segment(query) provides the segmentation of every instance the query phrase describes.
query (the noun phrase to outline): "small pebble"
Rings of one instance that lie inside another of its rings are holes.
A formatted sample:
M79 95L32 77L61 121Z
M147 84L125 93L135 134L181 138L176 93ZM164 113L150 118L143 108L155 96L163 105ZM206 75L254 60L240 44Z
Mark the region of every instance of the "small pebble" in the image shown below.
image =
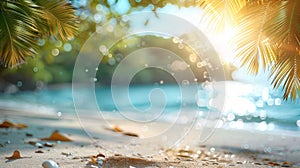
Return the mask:
M35 153L44 153L44 152L40 150L36 150Z
M284 162L281 164L288 165L293 164L290 162L284 161L286 162Z
M227 163L232 162L230 160L220 159L219 158L219 162L223 163Z
M42 163L43 168L59 168L58 164L55 162L51 160L47 160Z
M69 152L65 153L67 152L63 152L60 154L67 156L67 157L72 155L73 154Z
M45 145L43 146L49 147L53 147L55 145L53 143L47 142L43 144Z
M275 166L279 166L281 165L275 162L270 162L272 161L268 162L268 165Z
M40 143L35 143L35 146L39 148L43 148L43 145Z
M103 160L101 159L97 159L97 164L102 166L103 164Z
M34 135L30 133L26 133L27 138L28 137L32 137Z

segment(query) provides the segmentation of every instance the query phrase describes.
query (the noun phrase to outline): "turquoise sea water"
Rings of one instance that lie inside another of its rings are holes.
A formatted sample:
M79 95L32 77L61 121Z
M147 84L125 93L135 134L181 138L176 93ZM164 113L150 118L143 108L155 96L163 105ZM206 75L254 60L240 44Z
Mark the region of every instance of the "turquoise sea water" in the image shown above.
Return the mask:
M278 129L300 131L300 104L298 99L296 102L286 102L281 100L281 93L277 91L273 91L269 88L261 86L257 86L235 82L225 82L226 88L225 102L221 109L216 108L211 105L211 101L222 91L212 87L201 85L196 86L198 91L195 94L195 87L192 89L186 88L184 99L182 97L181 86L164 84L146 85L133 85L129 87L129 92L122 92L118 90L117 97L113 98L110 87L106 86L96 86L95 93L95 97L97 101L99 109L104 112L112 113L116 113L121 110L136 113L137 116L145 114L152 111L159 111L171 117L176 113L181 112L187 112L190 110L195 110L203 114L219 110L221 115L216 118L221 120L224 127L236 129L256 129L262 131L274 131ZM52 113L61 115L75 112L72 94L72 85L65 85L67 86L49 87L37 92L21 92L14 94L0 94L0 109L33 111L43 113ZM79 106L80 110L86 110L87 116L90 104L88 99ZM86 93L89 89L82 87L79 92ZM129 98L130 103L123 101L124 96Z

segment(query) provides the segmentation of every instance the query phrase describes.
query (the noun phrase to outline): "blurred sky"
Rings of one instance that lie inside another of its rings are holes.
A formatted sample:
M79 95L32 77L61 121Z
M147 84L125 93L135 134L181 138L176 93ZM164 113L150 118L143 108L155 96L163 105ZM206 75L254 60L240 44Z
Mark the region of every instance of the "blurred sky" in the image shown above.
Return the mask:
M205 25L201 24L200 18L204 12L198 7L179 7L171 4L167 4L164 8L158 8L155 12L161 12L175 15L188 21L198 27L207 37L215 48L218 53L223 61L231 63L238 67L237 71L233 73L233 78L238 81L250 83L259 83L263 85L269 85L269 81L268 77L270 73L269 71L260 71L257 76L248 75L246 67L239 67L239 63L234 57L233 51L229 45L229 40L231 36L235 33L231 31L216 35L216 34L207 29ZM121 14L125 14L129 11L130 7L128 0L108 0L108 4L112 5L112 10L117 13ZM87 5L88 0L75 0L74 3L75 6L83 6ZM153 7L150 5L142 10L136 10L131 13L136 13L146 11L152 11Z

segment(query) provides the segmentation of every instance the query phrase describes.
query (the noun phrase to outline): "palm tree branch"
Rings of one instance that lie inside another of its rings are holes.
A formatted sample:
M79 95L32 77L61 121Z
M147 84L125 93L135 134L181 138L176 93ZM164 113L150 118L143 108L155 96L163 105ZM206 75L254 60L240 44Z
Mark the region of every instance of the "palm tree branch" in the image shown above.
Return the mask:
M30 1L16 0L18 1L9 1L7 0L0 3L0 9L1 13L0 16L0 20L2 20L0 24L1 29L0 34L1 39L0 44L0 50L1 62L6 66L12 67L13 66L21 63L25 61L25 56L31 56L36 54L36 49L37 45L35 41L37 37L38 31L35 23L33 19L29 15L26 11L30 11ZM27 47L31 45L33 47Z
M296 99L298 92L298 97L300 97L299 91L300 83L299 84L300 78L300 66L299 68L300 60L300 55L296 53L288 52L283 52L285 53L281 53L277 63L272 70L271 76L273 77L272 83L277 90L281 85L284 92L284 97L283 95L284 101L288 99L290 94L292 100ZM290 55L295 54L292 56Z
M267 65L271 63L275 58L274 54L274 50L267 37L266 36L264 31L266 26L266 21L268 17L272 12L273 8L270 6L272 2L268 2L262 4L250 3L238 13L237 25L235 29L236 29L237 35L232 39L232 43L236 44L235 57L241 60L241 66L248 66L248 71L252 74L257 74L259 69L259 65L262 64L263 68L265 69Z
M5 11L3 6L1 4L1 10L0 8L1 12L2 18L4 22L6 30L8 34L9 40L10 45L13 46L12 42L12 38L11 33L9 26L7 22L7 20L4 14L5 14Z
M300 24L299 22L300 18L300 5L299 1L295 0L291 0L289 1L280 1L276 3L280 5L278 5L276 10L277 14L269 20L273 26L273 30L270 28L266 31L271 39L276 42L277 54L277 59L276 63L272 69L272 73L271 75L273 78L272 83L274 86L274 88L279 88L281 85L284 92L283 98L286 100L290 98L293 100L300 96L299 92L300 84L299 85L300 77L300 54L299 52L300 48L300 44L299 40L300 34L299 30Z
M205 12L203 18L202 16L202 21L206 24L212 29L217 32L222 32L227 29L231 29L229 28L235 24L235 22L236 14L245 6L247 1L245 0L225 0L221 1L211 0L202 0L201 6Z
M43 15L42 20L39 20L39 26L43 28L42 29L47 31L46 34L50 35L54 35L57 39L61 39L65 41L73 37L78 34L78 19L74 14L75 11L73 7L69 3L65 1L61 1L57 0L52 1L36 0L37 4L41 6L43 10Z

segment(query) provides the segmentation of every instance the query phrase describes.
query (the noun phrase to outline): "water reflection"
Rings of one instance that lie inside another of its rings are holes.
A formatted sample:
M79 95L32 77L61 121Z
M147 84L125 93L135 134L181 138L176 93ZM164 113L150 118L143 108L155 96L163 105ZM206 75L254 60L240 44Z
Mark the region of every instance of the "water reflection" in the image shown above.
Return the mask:
M246 93L246 91L240 93L242 94L233 93L226 98L226 107L222 113L218 126L226 127L236 129L254 129L262 131L273 131L278 129L299 130L300 126L300 116L296 114L300 108L299 104L288 102L282 102L271 93L270 91L268 97L274 97L274 103L272 106L268 105L268 99L261 99L265 92L263 87L260 95L250 91ZM66 86L62 87L54 87L42 90L38 92L21 92L17 94L11 94L13 89L9 88L6 93L0 96L0 107L5 109L18 110L33 111L41 113L45 113L54 114L60 117L64 113L69 114L74 112L72 93L70 86ZM129 95L132 103L138 109L145 110L151 106L148 96L149 92L156 87L162 89L165 94L167 100L165 113L169 114L169 116L164 118L166 121L173 120L172 115L183 105L180 99L180 91L177 85L165 84L163 80L161 80L158 85L143 85L131 86ZM209 109L214 108L209 106L209 102L213 95L211 93L210 87L206 87L198 86L199 90L196 94L191 92L191 99L183 101L185 106L191 109L199 109L199 118L205 118ZM111 94L110 87L101 86L96 88L97 101L100 109L107 112L117 112L117 109L113 101ZM241 90L250 87L246 84L228 82L227 85L230 85L238 90ZM88 109L88 101L82 103L86 105L85 108ZM197 98L197 104L191 103L195 101L194 97ZM85 88L82 88L81 92L85 92Z

